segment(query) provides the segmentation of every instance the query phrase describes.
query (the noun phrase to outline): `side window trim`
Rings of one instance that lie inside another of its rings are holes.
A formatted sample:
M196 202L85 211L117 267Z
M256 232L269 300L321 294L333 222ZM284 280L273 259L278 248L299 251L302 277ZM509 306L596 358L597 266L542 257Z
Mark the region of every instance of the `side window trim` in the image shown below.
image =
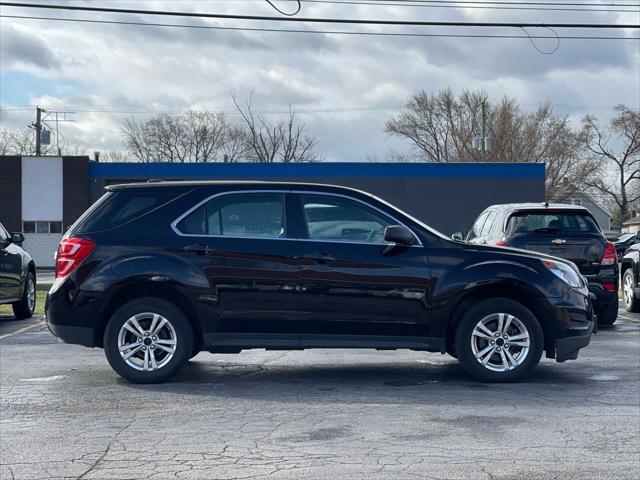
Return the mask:
M307 238L299 238L298 234L293 237L288 236L279 238L271 237L225 236L221 235L199 234L189 234L183 233L177 228L177 224L194 211L214 198L226 195L239 194L266 193L279 193L283 194L284 210L284 223L287 236L294 232L288 232L289 219L288 220L294 204L301 205L300 195L304 194L325 195L344 198L358 202L380 213L391 220L396 224L404 226L411 232L418 243L409 247L423 247L420 237L410 228L393 216L379 208L369 203L351 196L337 193L312 190L298 190L268 189L266 190L237 190L221 192L209 196L194 205L174 220L170 225L171 229L179 236L184 237L227 238L235 238L269 240L329 242L327 243L344 243L374 245L388 245L385 243L377 243L353 241L325 240L314 240ZM288 204L288 194L294 194L294 201ZM302 213L301 208L296 208L295 211L298 216ZM296 233L302 233L299 228Z
M287 200L287 194L291 193L291 190L272 189L270 190L239 190L220 192L209 196L202 200L182 214L170 224L171 229L179 236L184 237L194 237L238 239L282 240L297 240L294 238L288 237L289 233L287 227L288 223ZM177 226L181 221L194 211L206 204L211 200L218 197L237 194L263 194L265 193L273 193L282 194L283 198L283 222L285 229L285 233L286 237L267 237L255 236L233 235L201 234L189 234L181 232Z

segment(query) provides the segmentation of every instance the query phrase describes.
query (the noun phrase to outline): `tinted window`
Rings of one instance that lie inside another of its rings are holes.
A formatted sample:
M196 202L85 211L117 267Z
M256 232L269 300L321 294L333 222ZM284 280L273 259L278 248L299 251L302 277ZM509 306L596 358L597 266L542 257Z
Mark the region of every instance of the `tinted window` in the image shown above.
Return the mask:
M123 190L102 197L96 207L92 207L86 216L81 217L74 232L91 232L107 230L120 226L128 222L139 218L154 209L161 206L176 196L174 193L145 190L138 191L132 190Z
M383 243L385 227L396 223L385 215L357 201L341 197L315 194L301 194L301 198L307 230L310 239Z
M484 212L476 221L469 232L467 238L468 241L476 238L479 236L486 219L488 212Z
M199 235L208 235L240 237L280 238L285 236L284 195L280 193L243 193L218 196L203 204L177 223L176 227L182 234Z
M590 215L578 212L553 212L546 211L542 212L519 212L512 215L509 219L507 226L507 234L540 233L542 234L547 233L553 234L560 233L599 233L600 230L595 221Z

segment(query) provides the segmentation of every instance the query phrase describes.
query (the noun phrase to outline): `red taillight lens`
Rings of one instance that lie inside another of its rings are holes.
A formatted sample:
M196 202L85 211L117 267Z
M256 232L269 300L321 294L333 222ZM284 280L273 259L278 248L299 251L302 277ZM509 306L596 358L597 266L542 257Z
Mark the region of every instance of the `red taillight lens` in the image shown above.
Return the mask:
M65 277L78 267L81 262L91 253L95 246L94 242L86 239L78 238L68 238L62 240L59 245L56 256L56 278Z
M603 257L601 261L601 265L614 265L617 261L617 254L615 246L612 242L606 241L605 245Z
M603 283L603 288L608 292L615 292L616 290L616 285L613 283Z
M505 246L507 245L505 241L503 240L502 240L495 242L495 245L498 246Z

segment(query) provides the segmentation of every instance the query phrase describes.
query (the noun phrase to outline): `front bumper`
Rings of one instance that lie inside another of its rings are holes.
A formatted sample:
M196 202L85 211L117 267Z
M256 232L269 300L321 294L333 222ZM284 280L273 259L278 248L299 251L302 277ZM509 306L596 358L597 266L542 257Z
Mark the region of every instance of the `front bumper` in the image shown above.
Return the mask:
M572 331L573 335L556 339L556 362L563 362L567 360L575 360L578 356L579 350L587 346L590 342L596 320L595 316L593 316L591 321L588 322L588 326L582 331Z

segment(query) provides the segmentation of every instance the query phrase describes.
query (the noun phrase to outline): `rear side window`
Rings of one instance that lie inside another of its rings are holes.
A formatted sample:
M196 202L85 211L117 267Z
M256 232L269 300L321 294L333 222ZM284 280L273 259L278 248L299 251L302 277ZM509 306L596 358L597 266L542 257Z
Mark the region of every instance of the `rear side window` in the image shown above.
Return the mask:
M467 237L467 241L472 240L480 236L480 234L488 214L488 212L484 212L476 221L469 232Z
M544 234L545 233L553 234L562 233L600 233L600 229L595 221L590 215L579 212L557 212L544 211L540 212L519 212L512 215L509 219L506 230L509 235L519 234L536 233Z
M190 235L204 235L255 238L280 238L285 236L284 194L278 193L240 193L217 196L204 203L177 222L176 228L181 234Z
M480 237L485 237L489 234L494 223L495 218L497 213L496 211L491 211L487 217L480 234Z
M152 210L161 206L173 198L175 194L167 192L149 191L123 190L106 195L96 207L91 209L81 218L74 231L80 233L103 231L115 228L141 217Z

